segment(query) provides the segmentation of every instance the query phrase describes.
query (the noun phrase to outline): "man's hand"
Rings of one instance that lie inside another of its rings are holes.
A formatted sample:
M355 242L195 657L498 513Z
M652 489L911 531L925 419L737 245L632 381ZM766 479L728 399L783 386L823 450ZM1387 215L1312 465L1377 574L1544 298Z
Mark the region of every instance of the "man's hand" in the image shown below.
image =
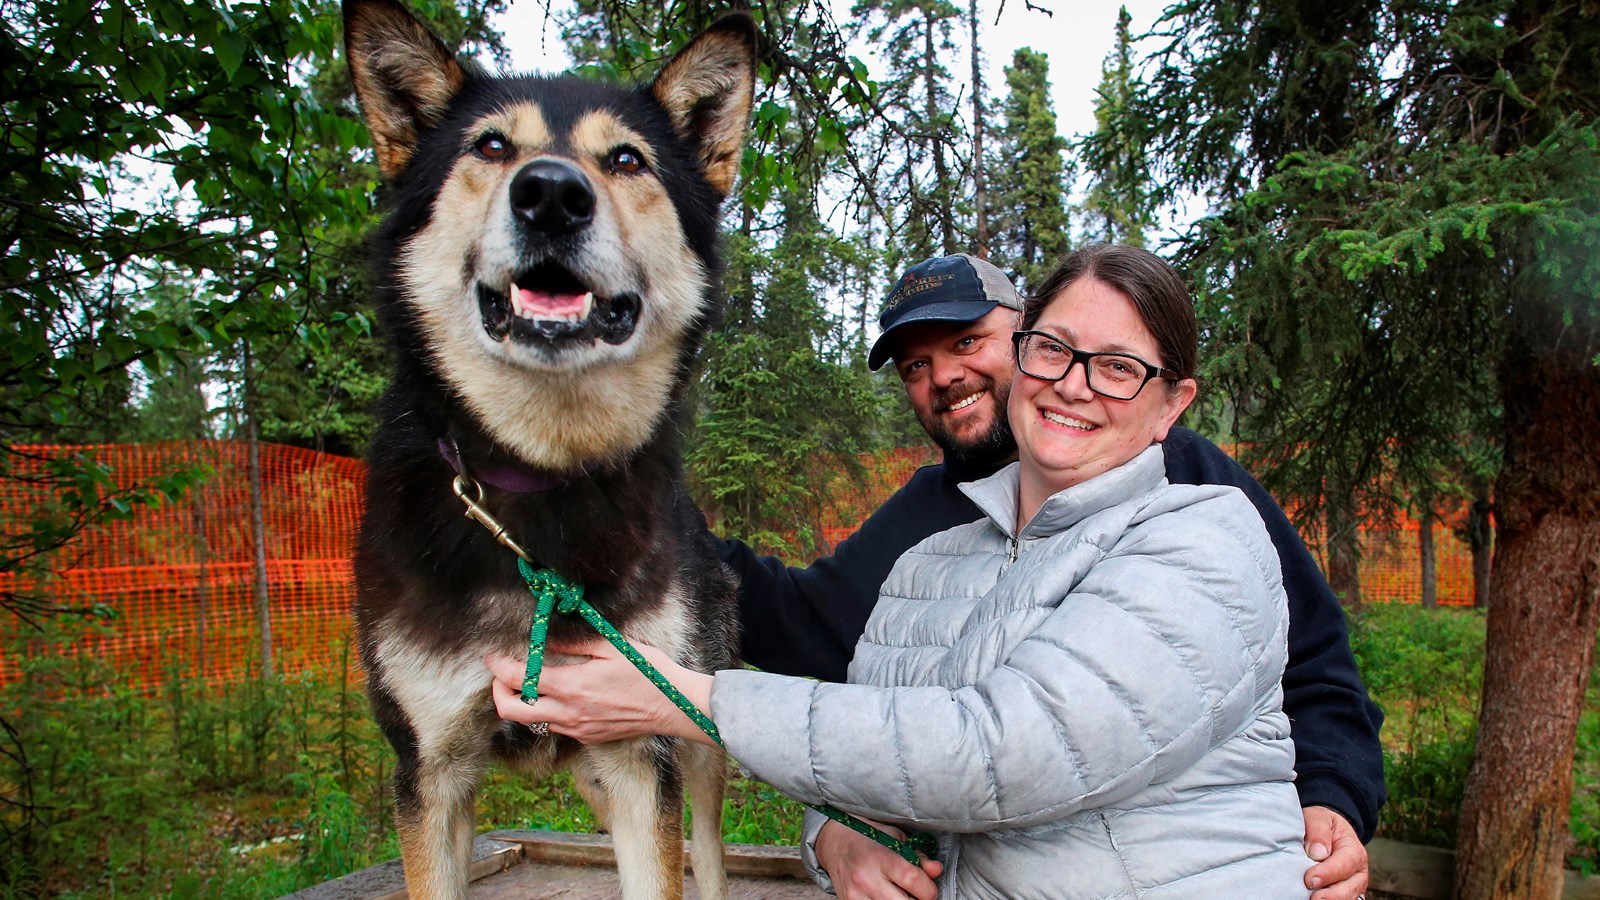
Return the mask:
M816 841L817 860L832 880L836 894L842 900L905 900L908 896L920 900L935 900L938 893L934 880L942 871L942 863L926 859L920 867L914 866L889 849L837 822L828 821L819 832ZM904 838L904 833L892 826L874 824L898 838Z
M1351 825L1338 813L1326 807L1312 806L1303 808L1305 823L1305 849L1308 856L1317 862L1306 872L1304 884L1314 891L1310 900L1355 900L1364 895L1369 883L1369 865L1367 851Z

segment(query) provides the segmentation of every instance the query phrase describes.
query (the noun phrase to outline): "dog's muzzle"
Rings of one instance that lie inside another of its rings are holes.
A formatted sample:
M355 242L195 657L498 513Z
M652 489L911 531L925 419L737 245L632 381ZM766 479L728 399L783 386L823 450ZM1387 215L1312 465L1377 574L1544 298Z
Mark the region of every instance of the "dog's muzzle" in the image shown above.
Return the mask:
M510 340L520 344L553 346L561 344L601 341L615 345L625 342L636 329L642 304L638 294L626 293L613 297L595 295L563 269L557 284L551 284L548 277L539 275L560 267L541 266L516 278L508 290L498 290L482 283L476 287L482 325L491 339L497 342Z

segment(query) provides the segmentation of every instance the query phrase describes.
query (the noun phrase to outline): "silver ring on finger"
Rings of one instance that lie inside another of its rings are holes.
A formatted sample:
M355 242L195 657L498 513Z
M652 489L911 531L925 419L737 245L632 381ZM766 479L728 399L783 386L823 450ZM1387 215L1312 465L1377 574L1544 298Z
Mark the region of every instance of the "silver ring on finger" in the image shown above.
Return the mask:
M541 737L548 736L549 730L549 722L536 722L534 723L528 723L527 726L534 736ZM1364 898L1358 898L1358 900L1364 900Z

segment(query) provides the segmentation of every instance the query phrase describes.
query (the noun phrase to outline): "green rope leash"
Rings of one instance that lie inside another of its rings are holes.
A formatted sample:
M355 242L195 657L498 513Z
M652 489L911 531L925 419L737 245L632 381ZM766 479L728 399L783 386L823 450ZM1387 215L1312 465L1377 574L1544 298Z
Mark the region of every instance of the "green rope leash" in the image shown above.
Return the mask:
M536 699L549 619L552 612L577 613L604 637L721 747L722 741L714 723L652 665L602 616L584 599L582 586L571 582L550 570L536 569L525 559L519 558L518 568L538 602L530 631L529 652L522 692L523 702L532 704Z
M829 805L806 804L812 809L893 851L915 866L920 866L920 854L936 860L938 847L936 838L931 834L923 832L914 833L904 840L898 839L886 832L858 818Z
M550 570L536 569L524 558L518 557L518 567L537 603L530 631L527 663L521 697L526 704L536 701L550 617L556 612L580 615L637 668L705 733L721 747L723 743L715 724L653 666L602 616L584 599L582 586L569 581ZM914 865L920 865L919 853L933 859L937 854L937 842L931 834L919 833L901 840L830 805L811 805L812 809L881 844Z

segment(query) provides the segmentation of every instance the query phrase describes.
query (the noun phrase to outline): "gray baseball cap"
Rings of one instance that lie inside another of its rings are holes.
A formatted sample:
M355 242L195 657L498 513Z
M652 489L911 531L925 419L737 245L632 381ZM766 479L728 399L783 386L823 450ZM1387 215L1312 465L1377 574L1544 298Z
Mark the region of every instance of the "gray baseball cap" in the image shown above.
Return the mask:
M991 263L967 254L929 258L914 265L903 274L886 299L879 317L880 334L869 352L868 369L877 370L892 356L891 334L905 324L922 321L973 322L1000 306L1021 310L1023 299L1007 276Z

